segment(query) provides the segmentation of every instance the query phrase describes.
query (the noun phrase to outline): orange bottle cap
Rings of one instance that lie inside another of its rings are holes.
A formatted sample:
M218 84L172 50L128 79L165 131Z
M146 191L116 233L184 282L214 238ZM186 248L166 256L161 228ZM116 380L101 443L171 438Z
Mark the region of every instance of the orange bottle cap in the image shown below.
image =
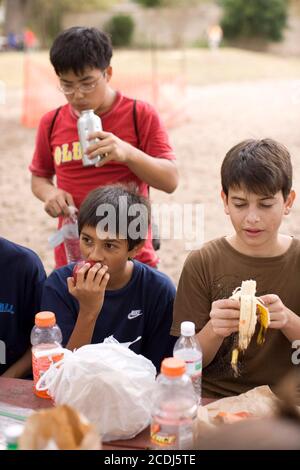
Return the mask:
M42 311L44 312L39 312L39 313L35 315L35 325L39 327L50 327L55 325L56 323L56 318L54 313L49 311Z
M178 377L185 373L186 369L185 361L172 357L163 360L161 367L161 372L166 375L175 377L178 376Z

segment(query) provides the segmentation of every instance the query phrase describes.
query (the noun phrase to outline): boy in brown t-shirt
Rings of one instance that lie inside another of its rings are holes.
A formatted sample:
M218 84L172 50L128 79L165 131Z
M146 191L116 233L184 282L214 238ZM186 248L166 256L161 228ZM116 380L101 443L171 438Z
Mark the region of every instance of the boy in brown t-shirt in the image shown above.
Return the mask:
M181 321L189 320L195 322L198 339L203 351L203 396L223 397L238 394L260 385L266 384L272 387L292 368L297 366L293 342L300 338L300 241L278 232L284 215L288 214L294 202L295 193L292 189L292 167L289 153L285 147L271 139L244 141L234 147L227 153L221 167L222 195L225 211L230 217L235 233L206 243L201 249L193 252L187 258L180 279L175 304L171 334L179 336ZM239 302L229 298L236 287L240 286L242 280L254 279L257 283L257 294L269 309L271 322L263 346L256 344L257 331L244 354L240 358L240 374L235 378L230 364L232 349L236 343L239 321Z

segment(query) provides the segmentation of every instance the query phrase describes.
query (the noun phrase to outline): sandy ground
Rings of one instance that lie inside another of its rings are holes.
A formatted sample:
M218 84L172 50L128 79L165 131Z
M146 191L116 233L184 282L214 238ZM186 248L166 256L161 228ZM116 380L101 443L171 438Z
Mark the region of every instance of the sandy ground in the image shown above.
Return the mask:
M198 203L204 208L204 239L208 240L231 232L230 224L223 212L219 195L220 191L219 168L225 153L232 145L245 138L253 138L272 137L284 143L291 152L293 160L295 189L300 195L300 135L299 131L300 105L300 81L290 80L263 80L259 81L219 84L208 86L186 88L186 120L180 127L170 130L170 136L177 155L180 174L180 185L174 194L168 195L155 190L151 192L153 203L166 203L193 204L193 211ZM0 162L0 235L34 249L40 256L48 272L53 268L53 254L47 243L47 237L55 230L56 222L43 211L43 204L30 193L30 175L28 169L34 146L35 130L25 129L19 124L21 93L18 89L12 89L7 92L6 105L0 104L1 157ZM160 269L172 277L177 283L185 259L188 253L186 239L163 240L160 255L161 260ZM300 237L300 200L297 198L293 211L284 221L283 231ZM199 242L192 240L195 246Z

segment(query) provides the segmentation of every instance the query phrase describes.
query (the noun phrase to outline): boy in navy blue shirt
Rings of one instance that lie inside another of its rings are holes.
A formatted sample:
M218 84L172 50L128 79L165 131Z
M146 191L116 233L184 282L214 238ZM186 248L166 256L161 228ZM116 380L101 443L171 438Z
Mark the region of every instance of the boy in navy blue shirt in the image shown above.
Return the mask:
M34 324L34 317L36 313L40 311L40 304L42 289L46 276L43 266L39 258L34 252L29 249L16 244L0 237L0 349L0 375L7 377L24 377L30 372L31 364L30 335L31 330Z
M70 350L91 343L99 343L112 336L120 343L133 341L140 337L130 348L150 359L158 370L163 357L171 355L175 339L170 334L175 287L166 275L133 259L143 244L147 236L150 214L149 203L145 198L120 186L107 186L91 191L80 208L78 219L81 253L86 262L77 273L77 280L72 275L74 263L56 270L50 275L44 286L42 305L43 309L54 311L63 334L63 343ZM91 266L90 261L97 263Z

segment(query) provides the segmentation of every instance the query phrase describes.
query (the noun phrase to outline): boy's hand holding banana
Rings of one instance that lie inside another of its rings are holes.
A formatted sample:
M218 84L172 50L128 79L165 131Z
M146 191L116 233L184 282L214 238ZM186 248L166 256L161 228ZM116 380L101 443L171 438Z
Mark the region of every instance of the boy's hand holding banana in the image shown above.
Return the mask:
M238 347L233 350L231 364L236 375L238 374L238 370L237 365L239 352L246 350L255 331L257 320L257 315L259 316L260 328L257 338L257 343L262 345L265 340L265 333L270 324L270 316L269 311L259 298L255 296L256 290L256 281L253 280L243 281L241 286L236 289L230 299L239 300L240 304L240 309Z

